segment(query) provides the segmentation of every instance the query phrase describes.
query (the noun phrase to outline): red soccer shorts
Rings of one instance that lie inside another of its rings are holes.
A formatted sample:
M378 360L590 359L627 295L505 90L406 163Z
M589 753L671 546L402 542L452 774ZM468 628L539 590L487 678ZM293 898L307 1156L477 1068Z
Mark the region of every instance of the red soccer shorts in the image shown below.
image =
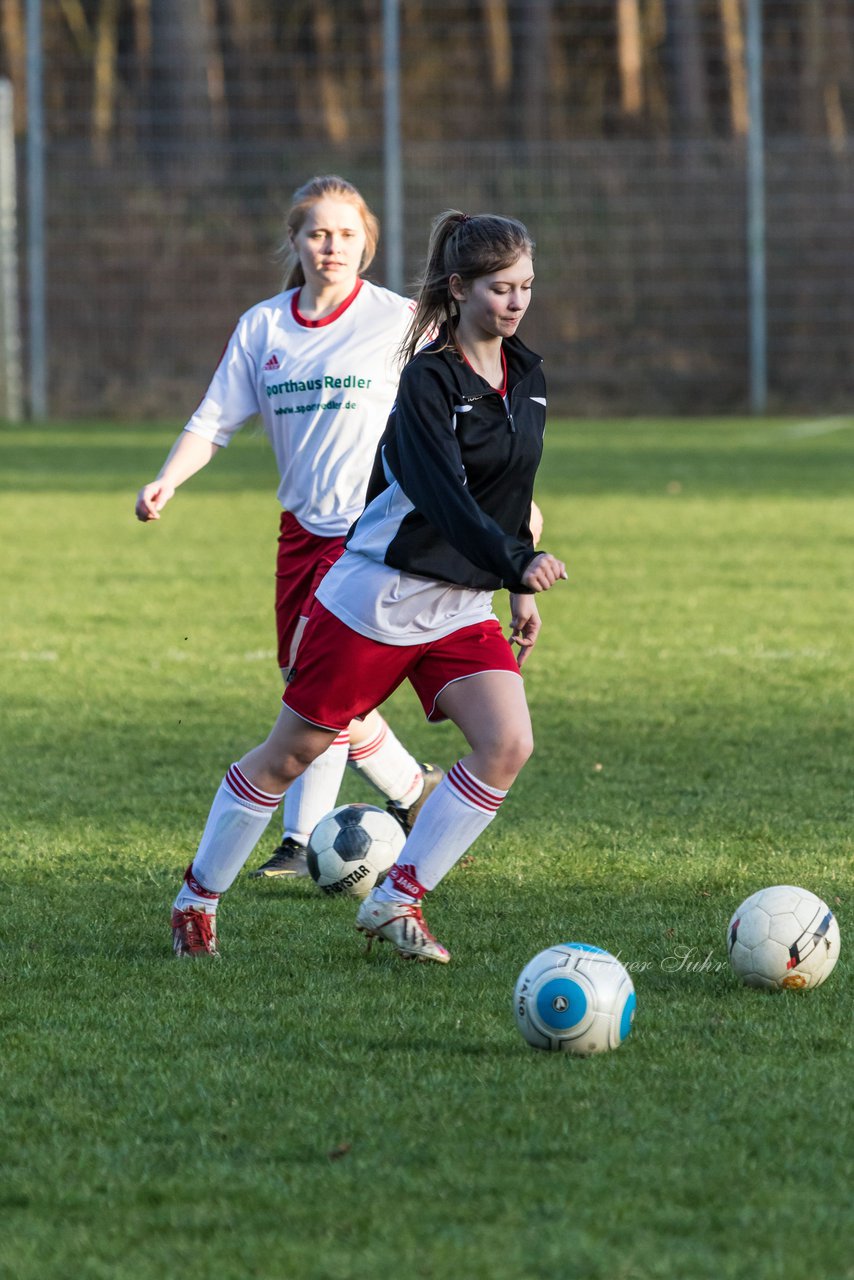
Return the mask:
M382 704L407 677L420 700L428 721L437 722L447 719L435 705L440 693L451 683L482 672L509 671L519 675L519 667L511 647L495 619L465 627L442 638L422 644L399 646L377 642L353 631L316 600L300 645L297 661L282 701L303 719L328 729L344 730L352 719L361 717Z
M309 616L317 587L327 571L343 552L344 536L333 538L317 536L304 529L290 512L284 511L281 516L276 571L276 619L278 642L278 662L280 667L290 667L291 648L295 631L300 620Z

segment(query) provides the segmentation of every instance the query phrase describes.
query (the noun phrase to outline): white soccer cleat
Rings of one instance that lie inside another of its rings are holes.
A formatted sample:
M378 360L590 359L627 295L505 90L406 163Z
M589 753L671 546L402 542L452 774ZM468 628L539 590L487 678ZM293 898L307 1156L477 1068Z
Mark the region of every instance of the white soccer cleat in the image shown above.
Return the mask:
M433 936L427 927L418 904L376 900L373 890L360 906L356 919L356 929L367 936L370 944L374 938L384 941L390 941L401 956L421 961L433 961L444 964L449 962L450 954Z

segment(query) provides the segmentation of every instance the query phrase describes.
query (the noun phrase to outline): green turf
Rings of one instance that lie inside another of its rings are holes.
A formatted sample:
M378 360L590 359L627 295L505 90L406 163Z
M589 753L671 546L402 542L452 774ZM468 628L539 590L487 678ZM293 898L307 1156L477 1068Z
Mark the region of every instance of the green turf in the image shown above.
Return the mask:
M408 967L382 947L365 957L348 902L326 901L310 886L239 880L220 911L222 963L175 963L168 951L168 908L224 768L265 734L278 708L271 599L276 516L274 467L265 441L247 434L180 493L158 526L140 527L131 516L135 490L158 470L173 430L84 424L0 430L0 543L3 553L0 857L2 904L1 1276L21 1280L169 1277L463 1280L759 1280L808 1274L830 1280L854 1276L851 1131L852 705L854 423L702 421L552 423L538 495L546 517L545 546L567 559L570 580L543 599L544 635L526 670L538 748L493 826L431 898L426 916L454 957L450 967ZM510 998L518 971L540 948L573 937L620 952L639 992L636 1029L619 1051L588 1061L530 1051L513 1026ZM757 886L799 882L828 899L841 921L843 955L829 982L817 991L773 997L739 988L726 965L725 926L734 907ZM425 726L412 693L398 692L388 716L418 756L449 766L461 750L454 728ZM355 778L346 781L345 799L370 799Z

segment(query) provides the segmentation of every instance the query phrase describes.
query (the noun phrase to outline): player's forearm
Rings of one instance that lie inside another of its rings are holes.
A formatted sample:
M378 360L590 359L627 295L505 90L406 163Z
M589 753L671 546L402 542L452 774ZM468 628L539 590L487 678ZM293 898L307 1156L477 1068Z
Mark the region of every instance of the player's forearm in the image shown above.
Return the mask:
M219 446L196 433L183 431L176 440L156 479L162 480L173 489L177 488L211 461L213 457L219 450Z

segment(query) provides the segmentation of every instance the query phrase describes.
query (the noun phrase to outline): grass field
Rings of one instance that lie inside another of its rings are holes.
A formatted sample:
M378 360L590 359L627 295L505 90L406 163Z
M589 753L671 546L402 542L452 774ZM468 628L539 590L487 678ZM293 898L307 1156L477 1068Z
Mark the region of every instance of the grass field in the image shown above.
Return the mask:
M487 1280L776 1280L781 1275L854 1278L852 1052L854 595L852 591L854 422L701 421L553 423L537 495L546 515L544 546L567 559L571 579L543 599L544 633L526 674L538 748L493 826L428 902L427 920L455 957L451 966L407 966L383 947L366 956L348 903L324 900L312 887L239 879L220 911L221 964L176 963L169 954L168 909L224 769L265 734L279 706L271 603L276 510L273 462L263 439L247 434L180 493L158 526L141 527L131 516L135 491L157 472L175 429L83 424L0 430L0 542L3 552L0 856L2 879L2 1276L12 1280L193 1278ZM537 950L572 937L616 951L632 970L639 1000L635 1031L617 1052L586 1061L529 1050L514 1027L510 998L518 971ZM772 996L739 988L726 963L725 926L734 907L756 887L800 883L829 900L841 921L842 957L827 985L813 992ZM462 751L454 728L425 726L411 691L398 692L388 717L418 756L449 766ZM343 798L371 800L356 779L348 779ZM275 844L274 825L253 861Z

